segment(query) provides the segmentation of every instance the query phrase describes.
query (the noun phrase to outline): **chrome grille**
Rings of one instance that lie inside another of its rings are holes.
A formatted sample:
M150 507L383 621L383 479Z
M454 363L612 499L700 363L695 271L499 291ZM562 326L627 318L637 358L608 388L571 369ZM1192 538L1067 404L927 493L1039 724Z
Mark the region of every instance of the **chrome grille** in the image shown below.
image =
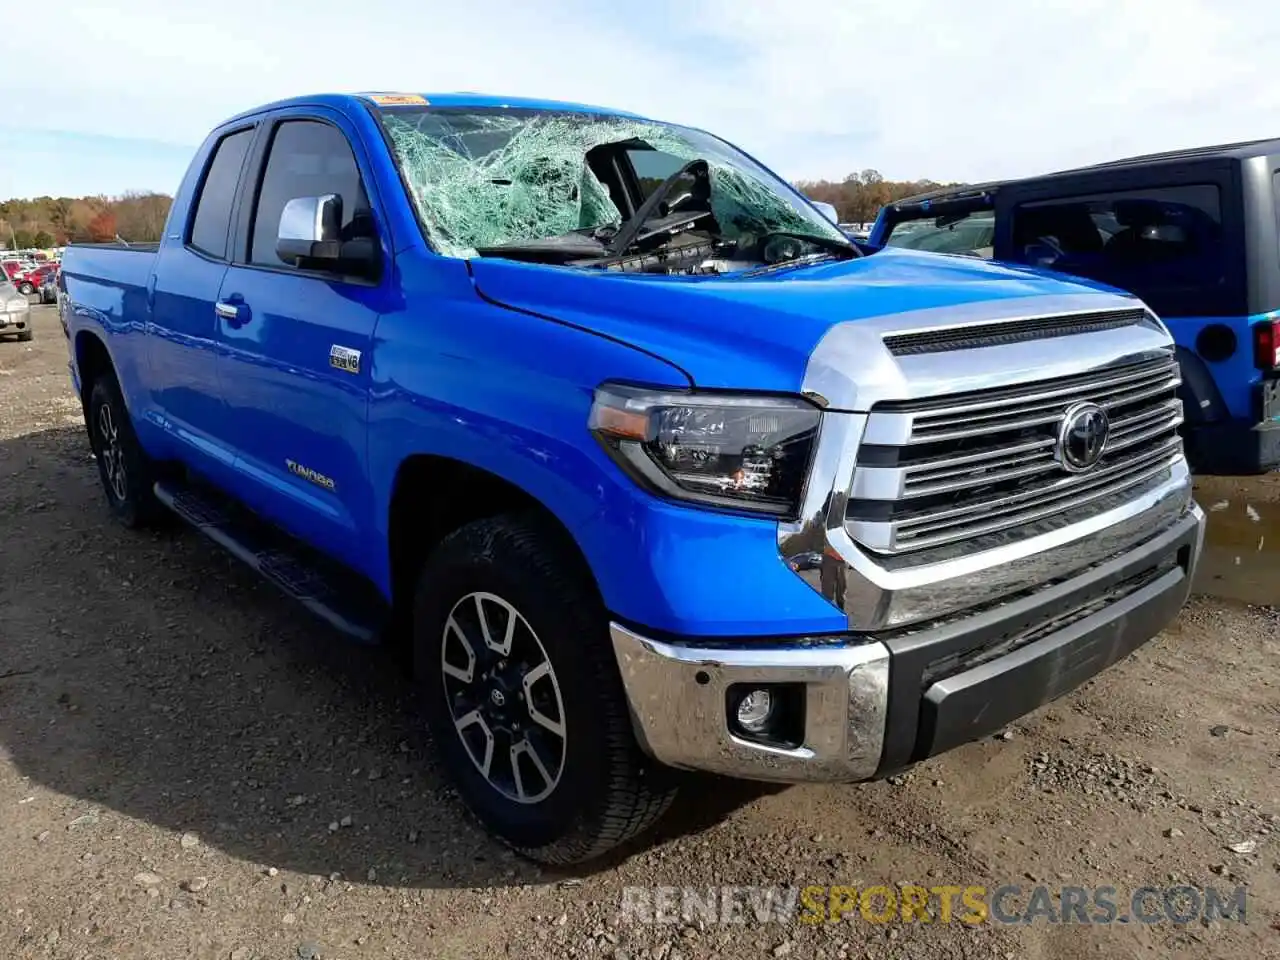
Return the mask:
M1002 542L1019 534L1029 535L1083 519L1139 494L1165 477L1182 452L1178 428L1182 421L1178 366L1171 355L1076 376L925 400L878 404L871 410L846 511L849 535L872 551L895 554L999 536ZM1068 407L1083 400L1096 403L1107 412L1112 427L1100 461L1084 473L1068 473L1056 458L1057 430Z

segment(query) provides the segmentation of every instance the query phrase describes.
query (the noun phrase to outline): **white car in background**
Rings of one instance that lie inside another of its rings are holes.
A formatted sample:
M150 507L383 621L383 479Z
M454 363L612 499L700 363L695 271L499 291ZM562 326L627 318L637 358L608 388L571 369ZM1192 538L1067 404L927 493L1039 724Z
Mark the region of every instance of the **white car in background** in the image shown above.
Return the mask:
M19 341L30 341L33 337L30 316L30 304L26 296L20 293L13 283L7 279L0 280L0 337L15 335Z
M852 239L864 241L868 239L870 231L871 224L855 222L837 223L839 229Z

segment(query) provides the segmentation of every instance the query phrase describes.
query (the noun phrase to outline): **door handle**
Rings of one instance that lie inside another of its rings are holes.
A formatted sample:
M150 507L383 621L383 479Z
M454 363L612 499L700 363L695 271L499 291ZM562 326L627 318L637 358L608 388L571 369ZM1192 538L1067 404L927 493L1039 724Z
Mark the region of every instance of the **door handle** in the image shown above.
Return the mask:
M215 315L233 325L239 325L247 321L249 316L247 305L240 303L234 303L226 301L219 301L214 304Z

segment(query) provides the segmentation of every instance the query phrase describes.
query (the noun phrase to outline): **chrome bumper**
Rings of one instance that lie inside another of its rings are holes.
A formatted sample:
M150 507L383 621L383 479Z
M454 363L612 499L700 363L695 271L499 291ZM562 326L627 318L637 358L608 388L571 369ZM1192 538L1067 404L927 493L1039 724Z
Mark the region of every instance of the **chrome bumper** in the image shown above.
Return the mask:
M665 764L750 779L790 782L864 780L888 773L992 732L1074 688L1155 636L1176 616L1186 599L1203 540L1204 513L1192 503L1181 517L1134 548L1051 586L921 630L894 631L875 636L803 641L768 641L724 647L673 644L645 637L617 623L611 625L612 640L639 741L648 753ZM771 745L734 733L728 711L731 685L797 684L803 686L803 738L798 746Z
M643 637L617 624L610 625L613 644L630 703L637 736L646 752L668 765L754 779L784 781L869 779L874 773L881 757L888 699L890 653L882 643L718 649L677 646ZM727 724L728 687L737 684L805 684L804 744L794 748L769 746L736 737Z

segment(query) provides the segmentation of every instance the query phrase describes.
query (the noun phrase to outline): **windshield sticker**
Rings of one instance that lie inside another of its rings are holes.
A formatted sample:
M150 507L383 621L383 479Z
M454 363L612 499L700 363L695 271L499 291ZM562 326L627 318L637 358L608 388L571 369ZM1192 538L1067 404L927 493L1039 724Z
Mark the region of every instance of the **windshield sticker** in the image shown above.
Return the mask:
M424 106L429 104L426 98L417 94L371 94L368 99L381 106Z

